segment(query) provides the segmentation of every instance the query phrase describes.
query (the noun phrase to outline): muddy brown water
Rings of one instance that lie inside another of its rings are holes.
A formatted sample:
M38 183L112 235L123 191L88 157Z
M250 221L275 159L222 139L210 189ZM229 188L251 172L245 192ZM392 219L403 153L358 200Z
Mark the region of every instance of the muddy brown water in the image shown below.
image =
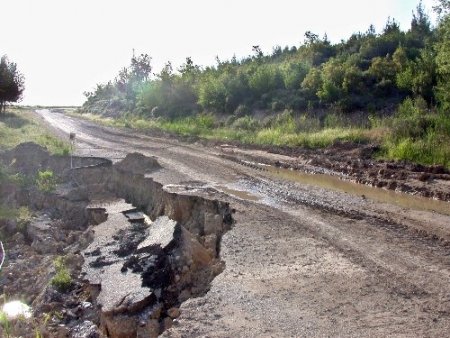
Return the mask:
M418 196L410 195L404 193L372 187L343 180L336 176L321 174L310 174L298 171L288 169L278 168L271 166L264 166L273 177L300 183L347 193L354 195L362 196L373 201L393 204L400 207L424 211L432 211L447 215L450 215L450 203L443 201L435 200Z

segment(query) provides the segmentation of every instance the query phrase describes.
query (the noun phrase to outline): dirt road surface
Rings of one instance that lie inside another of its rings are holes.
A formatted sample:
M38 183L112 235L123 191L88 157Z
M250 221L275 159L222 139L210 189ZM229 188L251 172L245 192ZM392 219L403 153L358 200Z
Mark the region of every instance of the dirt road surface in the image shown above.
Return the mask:
M450 332L450 203L435 204L437 211L422 210L420 200L409 209L407 204L388 204L373 200L369 197L321 187L315 184L306 184L243 161L232 160L233 152L228 152L226 146L212 147L99 126L92 123L42 109L39 114L54 128L68 137L68 132L76 133L76 153L80 155L108 157L114 161L123 158L126 153L137 152L156 157L163 168L151 176L165 185L183 185L188 189L196 189L198 194L228 201L235 210L235 227L222 238L221 257L226 265L224 272L215 278L208 293L201 297L188 300L181 307L181 315L171 328L162 334L166 337L392 337L445 337ZM280 155L258 153L258 156L276 157Z

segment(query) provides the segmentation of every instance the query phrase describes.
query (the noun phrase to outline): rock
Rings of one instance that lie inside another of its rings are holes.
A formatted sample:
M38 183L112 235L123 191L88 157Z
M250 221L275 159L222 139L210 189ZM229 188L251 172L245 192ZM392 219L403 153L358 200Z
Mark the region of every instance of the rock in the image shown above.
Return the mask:
M2 227L2 229L6 234L11 235L17 232L18 231L17 222L16 220L5 220L4 224Z
M52 223L51 219L48 216L44 215L33 219L26 229L26 237L32 242L31 246L40 254L55 254L61 252L63 243L59 243L52 234L53 231L51 222Z
M177 222L170 219L166 216L162 216L157 219L150 227L150 235L143 241L139 245L136 252L147 252L156 246L158 246L163 249L167 248L175 239L175 233L177 229Z
M67 268L69 268L69 270L78 270L82 267L83 261L84 261L82 256L79 254L69 254L65 256L65 260L64 261Z
M167 312L168 316L173 319L175 319L179 317L180 316L180 312L179 308L175 307L173 307L167 310Z
M430 179L431 175L428 173L422 173L418 176L418 180L424 182Z
M145 325L141 326L138 327L136 337L139 338L157 338L159 334L160 330L160 325L157 319L151 319L146 322Z
M192 295L190 291L191 290L185 289L183 290L182 290L178 297L178 301L181 303L191 298Z
M88 219L88 223L91 225L97 225L102 223L106 221L108 216L105 208L92 207L88 207L87 209Z
M217 234L218 233L222 232L222 225L223 223L221 218L220 215L207 212L206 212L204 216L204 231L205 235Z
M136 317L125 315L117 315L113 316L109 315L104 315L101 319L101 326L103 331L108 334L108 337L113 338L128 338L137 336L138 325Z
M152 303L156 297L153 294L148 288L142 286L142 282L140 274L128 273L125 274L121 273L121 264L114 264L109 266L103 267L103 273L101 277L101 291L97 299L97 304L102 307L102 312L108 314L113 314L125 312L132 313L138 312L148 305Z
M397 182L395 181L390 181L387 186L388 189L391 190L395 190L397 186Z
M217 252L217 236L214 234L210 235L208 235L204 237L204 246L212 256L216 256Z
M201 244L199 242L191 233L182 227L181 226L182 234L182 245L181 249L185 258L186 262L190 265L194 265L194 267L198 267L209 266L214 256ZM214 253L215 251L215 245L214 247Z
M90 198L89 197L87 189L83 187L84 188L73 189L73 188L68 191L64 196L66 199L73 202L86 201Z
M163 330L167 330L171 328L173 326L173 322L172 318L168 317L164 318L164 319L162 323L162 328Z
M25 237L22 233L18 232L14 235L13 235L9 241L9 242L14 244L15 245L21 245L25 244Z

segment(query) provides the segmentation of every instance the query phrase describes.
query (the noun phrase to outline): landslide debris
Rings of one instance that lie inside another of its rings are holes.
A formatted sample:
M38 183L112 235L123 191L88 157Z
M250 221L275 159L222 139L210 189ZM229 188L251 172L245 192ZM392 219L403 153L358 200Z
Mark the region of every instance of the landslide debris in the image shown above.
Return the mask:
M10 183L1 185L1 204L11 208L27 205L33 215L25 227L19 229L13 220L0 220L0 229L7 253L7 260L0 276L0 290L5 300L21 298L33 307L33 317L29 322L15 321L12 326L13 334L26 336L37 332L49 337L155 337L173 324L179 313L179 305L189 298L205 294L213 278L225 268L219 256L221 236L233 225L231 211L227 203L194 195L192 191L169 189L151 179L151 173L161 168L156 159L135 153L114 165L106 159L74 157L70 168L70 157L49 155L46 150L30 142L0 155L0 163L12 175L20 175L22 184ZM50 282L57 274L54 265L55 260L63 262L72 279L67 290L60 290ZM57 182L54 191L41 191L32 182L40 170L52 171Z

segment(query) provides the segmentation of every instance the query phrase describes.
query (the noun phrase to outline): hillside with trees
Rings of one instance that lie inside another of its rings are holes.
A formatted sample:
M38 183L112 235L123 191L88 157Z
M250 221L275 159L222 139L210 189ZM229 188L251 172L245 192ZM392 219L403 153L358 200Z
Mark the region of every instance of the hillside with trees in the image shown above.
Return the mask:
M381 32L377 33L372 25L364 32L355 33L346 40L333 44L327 39L309 31L304 34L304 41L300 46L286 47L275 46L271 54L264 54L259 46L253 46L253 55L241 59L221 60L217 57L215 66L200 67L190 57L175 71L169 61L158 74L152 74L151 57L147 54L133 56L130 66L121 70L115 79L105 84L99 84L93 92L85 93L87 99L82 108L82 112L112 117L129 121L140 121L140 125L151 125L178 132L255 143L297 146L326 146L336 141L378 142L383 145L383 156L432 164L437 163L450 165L450 31L449 1L442 0L435 9L440 16L436 28L432 25L421 3L415 8L408 31L402 31L395 19L389 18ZM328 139L323 138L328 129L333 131Z

